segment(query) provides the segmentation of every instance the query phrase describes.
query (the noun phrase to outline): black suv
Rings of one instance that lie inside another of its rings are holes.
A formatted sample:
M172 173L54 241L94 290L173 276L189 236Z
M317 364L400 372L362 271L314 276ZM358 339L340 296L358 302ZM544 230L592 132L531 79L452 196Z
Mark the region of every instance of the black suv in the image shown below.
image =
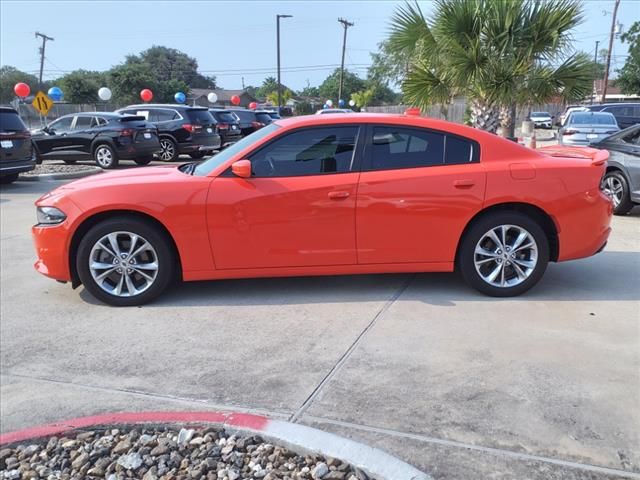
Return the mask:
M238 119L241 131L243 136L246 136L274 121L266 111L253 110L245 109L235 108L230 110Z
M143 104L141 105L131 105L118 111L124 113L143 116L150 122L157 126L160 139L161 152L158 157L164 161L172 161L177 159L180 154L188 154L196 160L221 148L221 140L215 129L215 121L206 107L195 107L175 104Z
M634 125L640 123L640 103L633 103L629 102L627 103L614 103L586 106L587 109L591 111L606 112L613 114L620 128L624 129Z
M36 161L31 139L31 135L15 108L0 106L0 182L4 184L13 182L18 178L19 173L34 170Z
M93 159L100 168L109 169L117 167L120 160L133 160L139 165L146 165L153 159L153 155L161 150L156 127L146 121L144 117L126 115L110 112L85 112L62 116L40 130L33 131L33 139L39 163L48 159L58 159L70 163L80 160Z
M236 142L242 138L241 132L238 119L229 110L219 109L209 109L216 123L216 132L220 135L222 148L230 145Z

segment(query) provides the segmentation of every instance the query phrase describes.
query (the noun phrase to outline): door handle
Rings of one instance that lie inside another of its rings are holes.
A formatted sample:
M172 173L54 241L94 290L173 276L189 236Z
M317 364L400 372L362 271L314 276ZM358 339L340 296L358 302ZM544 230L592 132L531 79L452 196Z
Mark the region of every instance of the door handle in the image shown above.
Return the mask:
M474 181L470 179L465 179L461 180L455 180L453 183L454 187L459 188L469 188L475 185L475 181Z
M328 195L329 199L336 200L345 199L349 197L350 193L346 191L333 191L328 193Z

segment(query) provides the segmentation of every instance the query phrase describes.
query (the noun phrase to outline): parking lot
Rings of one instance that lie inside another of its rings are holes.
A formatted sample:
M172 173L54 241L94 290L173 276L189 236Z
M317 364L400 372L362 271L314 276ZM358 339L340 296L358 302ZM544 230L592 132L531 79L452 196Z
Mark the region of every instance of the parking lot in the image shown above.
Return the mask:
M456 274L417 274L215 281L180 285L157 302L140 308L111 308L98 303L81 288L76 291L39 275L31 268L35 258L29 230L35 219L34 199L63 182L17 182L1 189L1 320L0 325L2 432L66 418L111 411L228 409L261 413L330 431L385 449L437 478L564 479L640 478L640 207L627 216L614 218L612 238L604 252L589 259L550 266L542 282L522 298L490 299L469 289Z

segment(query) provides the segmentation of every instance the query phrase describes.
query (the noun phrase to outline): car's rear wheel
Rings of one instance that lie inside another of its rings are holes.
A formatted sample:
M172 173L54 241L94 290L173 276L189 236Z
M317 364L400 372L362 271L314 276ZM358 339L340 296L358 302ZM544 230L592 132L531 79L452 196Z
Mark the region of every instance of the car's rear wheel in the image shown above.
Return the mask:
M189 154L190 157L194 159L200 159L204 157L206 153L205 151L199 151L197 152L193 152Z
M104 169L112 169L117 167L119 162L118 156L115 151L110 145L106 144L100 144L95 147L94 152L94 157L96 164L100 167Z
M611 171L606 173L602 181L602 186L603 190L612 200L614 208L614 214L619 215L625 215L634 207L630 197L630 193L627 180L621 172L617 171Z
M177 146L175 142L168 138L160 138L160 144L161 150L158 155L160 160L164 161L169 162L176 160L178 156Z
M76 268L81 281L85 287L93 296L106 303L115 306L130 306L144 304L159 296L167 287L174 277L175 267L175 257L168 238L161 230L150 223L142 220L122 217L103 221L89 230L80 243L76 258Z
M477 290L490 296L505 297L518 295L528 290L538 282L546 269L549 259L549 242L544 231L538 223L526 215L516 212L501 212L490 214L476 222L469 230L463 239L459 253L458 266L466 282Z
M10 174L1 176L0 179L0 184L8 184L12 183L18 179L19 175L20 174L15 173L14 174Z
M142 165L140 166L147 165L153 160L153 156L144 156L146 157L135 158L134 160L137 165Z

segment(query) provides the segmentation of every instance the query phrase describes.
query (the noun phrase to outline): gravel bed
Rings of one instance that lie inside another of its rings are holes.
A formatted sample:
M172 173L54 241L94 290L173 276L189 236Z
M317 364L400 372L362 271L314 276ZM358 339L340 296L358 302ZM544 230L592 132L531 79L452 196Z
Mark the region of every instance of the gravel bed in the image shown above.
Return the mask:
M29 172L21 173L21 176L36 176L42 174L76 173L96 170L98 168L94 165L90 165L76 164L68 165L64 163L44 163L36 166L35 169Z
M162 427L145 425L118 428L104 427L88 431L69 432L60 437L51 437L9 446L0 450L0 479L68 479L87 478L113 480L136 478L147 480L239 480L243 479L280 480L373 480L363 472L339 460L315 455L303 455L266 442L259 436L238 436L225 431L223 427L187 428Z

